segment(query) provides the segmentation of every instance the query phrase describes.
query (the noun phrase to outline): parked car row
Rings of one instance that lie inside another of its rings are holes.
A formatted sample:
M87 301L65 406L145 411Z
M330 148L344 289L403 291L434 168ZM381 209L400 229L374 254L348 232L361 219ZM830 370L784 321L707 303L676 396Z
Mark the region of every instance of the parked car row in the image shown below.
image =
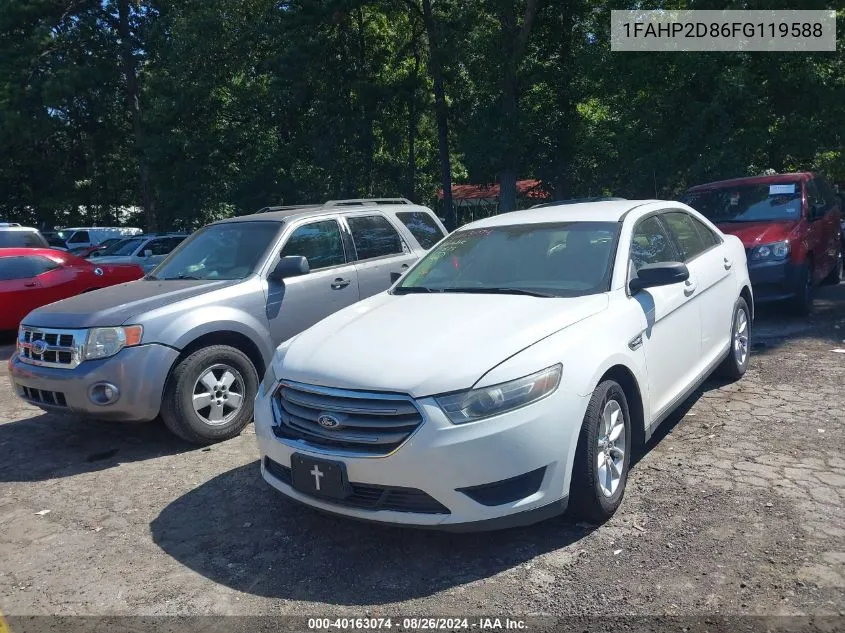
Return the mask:
M46 410L117 421L161 418L176 435L199 444L234 437L254 416L264 479L285 495L325 511L373 521L460 530L525 524L560 513L568 506L592 521L608 518L621 502L632 453L703 379L716 369L734 380L746 371L754 303L744 246L738 237L724 234L702 214L681 202L617 200L552 206L507 214L467 225L449 235L432 211L401 199L336 201L299 208L282 208L213 223L190 236L144 278L43 306L25 315L8 369L19 397Z

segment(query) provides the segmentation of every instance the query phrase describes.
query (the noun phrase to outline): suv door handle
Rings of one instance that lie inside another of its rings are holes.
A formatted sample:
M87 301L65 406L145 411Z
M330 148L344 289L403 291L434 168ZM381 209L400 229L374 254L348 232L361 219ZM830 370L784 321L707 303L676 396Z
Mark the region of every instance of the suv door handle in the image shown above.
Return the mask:
M723 261L724 261L724 268L729 271L732 266L732 263L730 259L726 257L725 257Z
M33 282L26 282L23 284L25 288L26 287L35 287L38 285L36 281L31 281Z
M331 287L333 289L341 289L347 287L351 282L350 280L346 280L342 278L337 278L332 282Z
M691 279L687 279L684 283L685 287L684 288L684 293L687 297L693 294L697 286L696 282Z

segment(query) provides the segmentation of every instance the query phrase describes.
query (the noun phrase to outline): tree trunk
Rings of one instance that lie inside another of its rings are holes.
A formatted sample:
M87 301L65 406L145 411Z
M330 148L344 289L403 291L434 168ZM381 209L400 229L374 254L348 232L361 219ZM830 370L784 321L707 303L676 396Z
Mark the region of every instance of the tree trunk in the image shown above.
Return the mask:
M446 227L450 232L458 228L452 198L452 178L449 151L448 128L448 109L445 97L442 63L439 46L439 35L432 12L431 0L422 0L423 13L429 44L429 52L434 92L436 122L437 120L439 156L441 167L441 179L443 191L443 211L446 221Z
M407 134L408 152L405 195L408 199L415 201L415 196L416 163L415 142L418 124L417 95L417 86L420 64L420 56L415 42L414 49L414 70L412 76L408 104L408 121Z
M519 156L520 131L517 87L517 72L520 60L524 54L537 10L538 0L527 0L522 22L518 32L514 38L516 14L515 1L500 13L502 43L505 51L505 58L502 81L502 124L507 127L504 136L508 141L502 161L499 177L500 185L499 212L507 212L516 209L517 179Z
M374 144L374 124L370 104L370 95L369 91L370 79L367 72L366 47L365 19L362 7L358 7L356 13L358 37L358 65L359 69L358 78L358 97L360 101L360 113L363 124L363 189L364 197L369 197L373 195L373 166Z
M145 154L145 140L140 108L140 98L129 24L129 0L118 0L118 31L121 42L121 53L126 85L126 99L132 124L136 154L139 170L139 179L147 231L152 232L157 230L157 217L154 197L151 184L149 169Z

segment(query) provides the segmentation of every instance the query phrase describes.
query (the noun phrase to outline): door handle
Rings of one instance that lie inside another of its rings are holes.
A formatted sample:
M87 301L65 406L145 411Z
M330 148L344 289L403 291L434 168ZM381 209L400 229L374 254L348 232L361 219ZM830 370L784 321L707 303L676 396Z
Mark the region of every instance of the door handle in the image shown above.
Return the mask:
M346 280L342 278L336 278L331 284L331 289L341 289L347 287L351 282L350 280Z
M685 280L684 295L688 296L692 295L696 288L696 282L690 279Z
M723 261L724 263L724 268L729 271L732 266L732 263L730 259L726 257L725 257Z

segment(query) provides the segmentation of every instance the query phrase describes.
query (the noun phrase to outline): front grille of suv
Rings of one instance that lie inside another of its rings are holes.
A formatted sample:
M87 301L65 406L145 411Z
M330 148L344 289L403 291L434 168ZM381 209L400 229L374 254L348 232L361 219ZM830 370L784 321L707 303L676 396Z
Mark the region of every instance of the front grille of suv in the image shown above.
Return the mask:
M410 397L397 394L369 393L282 382L273 397L273 404L275 420L274 432L279 438L302 441L310 446L371 455L385 455L398 448L419 426L423 421L422 415Z
M23 362L35 365L68 369L75 368L81 361L81 352L85 339L85 330L62 330L21 326L18 338L19 359Z

